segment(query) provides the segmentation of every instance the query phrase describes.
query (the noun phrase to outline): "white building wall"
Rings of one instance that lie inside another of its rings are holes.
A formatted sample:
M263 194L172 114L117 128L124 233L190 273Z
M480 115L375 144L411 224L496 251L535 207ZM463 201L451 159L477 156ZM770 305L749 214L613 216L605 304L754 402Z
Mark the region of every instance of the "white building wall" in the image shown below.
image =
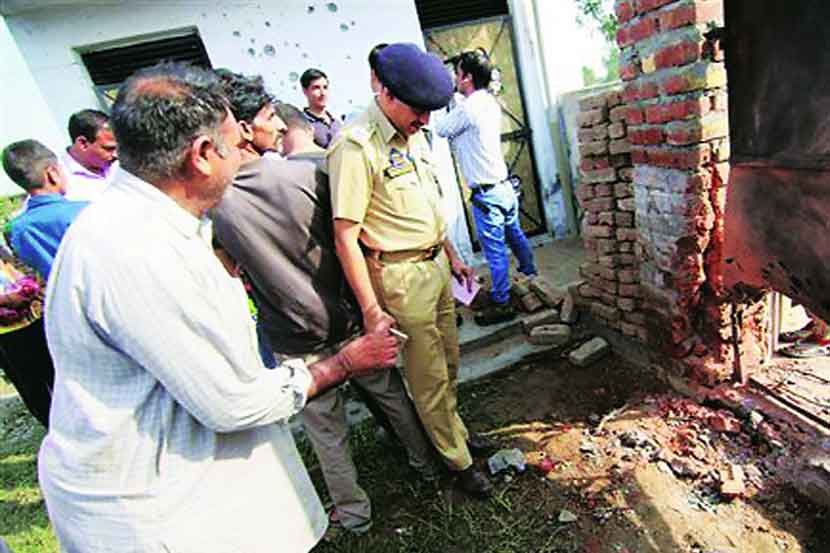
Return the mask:
M95 45L113 46L137 42L176 29L197 28L214 67L225 67L238 72L263 75L269 88L281 99L301 106L306 105L297 79L307 67L318 67L328 74L331 84L331 108L337 113L348 113L367 104L369 96L369 76L366 58L371 47L380 42L408 41L422 44L422 37L413 0L337 0L330 2L315 0L277 0L262 3L222 1L202 2L127 2L111 5L54 7L7 16L8 25L36 80L43 91L55 120L61 127L72 113L82 108L99 106L92 84L77 52Z
M551 125L548 113L550 102L547 96L545 77L543 49L537 34L536 16L531 0L508 0L514 24L514 38L518 64L522 81L526 113L532 132L532 147L540 182L541 201L549 233L557 237L564 237L567 232L567 223L560 178L558 176L557 161L551 134Z
M63 147L68 139L53 117L43 96L24 60L7 27L5 19L0 15L0 80L3 84L0 88L0 148L14 141L30 138L36 138L56 152ZM0 169L0 196L23 194L23 190L18 187Z

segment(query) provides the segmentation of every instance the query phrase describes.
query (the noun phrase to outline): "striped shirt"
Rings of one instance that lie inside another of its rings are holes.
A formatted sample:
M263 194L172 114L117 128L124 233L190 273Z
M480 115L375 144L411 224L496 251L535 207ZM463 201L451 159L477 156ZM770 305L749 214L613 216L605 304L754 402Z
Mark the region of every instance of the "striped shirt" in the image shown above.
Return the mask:
M285 420L303 407L311 377L303 364L286 364L270 372L262 366L242 284L228 274L211 250L211 224L192 216L159 190L122 170L108 189L73 224L59 250L47 290L46 332L56 371L49 432L39 452L39 479L53 526L65 553L238 552L309 551L323 534L327 520L297 451Z

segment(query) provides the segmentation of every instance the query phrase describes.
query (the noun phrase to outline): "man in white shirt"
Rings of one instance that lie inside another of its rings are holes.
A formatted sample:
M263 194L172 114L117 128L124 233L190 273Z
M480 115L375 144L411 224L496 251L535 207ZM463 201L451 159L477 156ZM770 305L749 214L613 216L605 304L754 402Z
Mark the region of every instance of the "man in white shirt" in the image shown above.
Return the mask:
M454 60L456 69L456 104L447 115L435 123L434 130L438 135L449 139L458 159L463 175L472 191L473 213L479 239L490 269L492 278L491 305L474 318L479 325L495 324L515 318L516 313L510 301L509 257L506 243L517 257L519 272L529 276L537 274L532 249L520 225L518 200L509 181L501 146L501 107L488 89L493 68L486 53L479 49L462 53Z
M274 370L263 368L242 284L225 269L211 248L211 227L204 213L218 203L240 164L240 132L218 79L211 72L181 64L163 64L135 73L123 86L113 107L113 129L121 147L122 168L106 192L79 217L62 242L47 289L47 339L57 369L50 426L38 456L39 480L53 526L65 553L232 552L308 552L323 535L327 521L285 421L314 396L352 376L361 376L395 363L397 344L386 328L350 341L334 356L310 365L288 360Z
M86 109L75 113L69 119L68 130L72 144L61 154L61 162L65 169L68 177L66 196L69 200L91 201L97 198L108 184L117 156L117 145L106 113L92 109Z

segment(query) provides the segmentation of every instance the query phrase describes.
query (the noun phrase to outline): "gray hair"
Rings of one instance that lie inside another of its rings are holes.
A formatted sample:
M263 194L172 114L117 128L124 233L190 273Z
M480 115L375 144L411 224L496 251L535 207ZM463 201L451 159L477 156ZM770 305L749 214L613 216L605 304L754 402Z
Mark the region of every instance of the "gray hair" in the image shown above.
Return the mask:
M119 160L123 168L150 183L164 182L181 174L193 139L200 135L207 135L212 138L219 154L226 155L228 151L218 129L228 114L228 104L221 82L213 72L183 63L162 63L136 72L121 86L112 109L111 124L119 149Z
M9 144L2 150L2 165L5 172L12 181L28 192L42 187L47 184L44 179L44 172L50 166L58 163L55 153L37 140L27 139Z

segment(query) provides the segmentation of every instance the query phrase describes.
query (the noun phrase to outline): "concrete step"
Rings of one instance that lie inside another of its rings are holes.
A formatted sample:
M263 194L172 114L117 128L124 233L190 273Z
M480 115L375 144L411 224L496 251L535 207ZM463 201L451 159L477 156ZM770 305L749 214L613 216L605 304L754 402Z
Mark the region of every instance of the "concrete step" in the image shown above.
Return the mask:
M485 328L490 329L482 335L476 333L471 339L468 333L466 348L463 344L458 378L460 383L471 382L498 372L515 368L523 363L542 358L558 348L550 345L533 345L527 342L525 335L521 332L521 324L518 318L516 322L510 322ZM350 424L356 424L371 416L367 408L359 401L349 400L346 405L346 411ZM469 325L481 329L476 325L470 320ZM461 330L468 325L466 321ZM497 335L496 339L491 337Z

